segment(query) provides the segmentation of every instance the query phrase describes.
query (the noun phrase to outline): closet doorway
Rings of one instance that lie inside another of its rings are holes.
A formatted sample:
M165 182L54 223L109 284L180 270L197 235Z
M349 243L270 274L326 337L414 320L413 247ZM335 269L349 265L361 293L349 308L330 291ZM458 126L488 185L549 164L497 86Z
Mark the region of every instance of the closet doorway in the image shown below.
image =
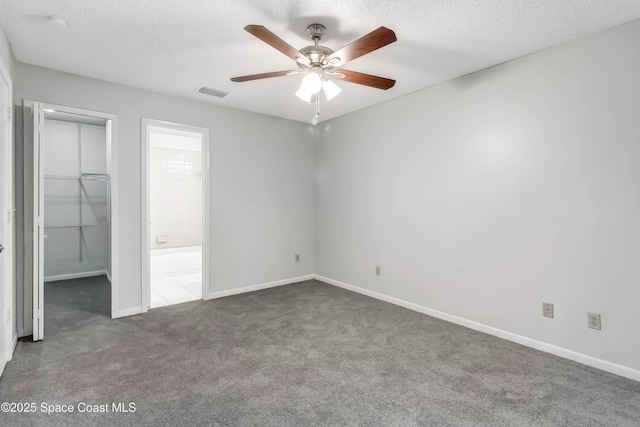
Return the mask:
M208 291L208 129L149 119L142 119L143 139L143 216L142 220L143 276L143 311L150 309L206 298Z
M33 262L33 341L42 340L46 332L67 330L79 322L114 316L117 299L114 262L115 245L114 172L115 145L113 141L115 117L111 115L61 106L34 102L32 106L34 123L33 178L34 183Z

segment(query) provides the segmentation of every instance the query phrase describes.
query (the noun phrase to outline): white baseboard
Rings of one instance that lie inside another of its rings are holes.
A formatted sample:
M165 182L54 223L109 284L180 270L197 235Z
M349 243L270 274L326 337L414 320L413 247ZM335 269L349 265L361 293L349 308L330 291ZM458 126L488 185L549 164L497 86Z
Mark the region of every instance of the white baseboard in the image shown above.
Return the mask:
M119 318L143 313L142 312L142 307L140 306L135 306L137 307L126 308L128 309L119 310L115 313L112 313L112 318Z
M307 275L265 283L239 288L216 292L211 293L203 299L207 300L214 299L239 294L285 285L314 279L315 275Z
M387 302L440 319L526 346L599 369L640 382L640 371L580 353L519 335L435 310L393 297L318 275L313 275L316 280Z
M74 273L68 274L49 276L44 276L44 282L51 282L56 281L73 279L80 278L91 277L104 275L108 275L107 270L97 270L99 271L94 271Z
M238 294L250 292L290 284L314 279L314 275L306 275L297 277L271 282L223 291L211 293L203 299L208 300L215 299ZM116 313L112 315L112 318L117 318L140 314L142 313L142 306L137 306L131 308L120 310Z
M105 270L105 273L107 280L110 282L108 283L112 283L112 279L111 276L107 270Z

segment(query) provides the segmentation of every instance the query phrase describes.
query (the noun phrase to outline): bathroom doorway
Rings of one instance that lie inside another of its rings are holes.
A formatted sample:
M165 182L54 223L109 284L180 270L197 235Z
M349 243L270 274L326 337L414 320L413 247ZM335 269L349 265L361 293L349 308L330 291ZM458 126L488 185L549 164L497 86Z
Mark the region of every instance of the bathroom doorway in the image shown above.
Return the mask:
M146 181L142 186L146 204L143 208L143 258L145 266L143 274L143 311L160 307L202 299L208 295L207 240L207 188L208 164L207 159L208 129L146 119L143 119L143 168Z

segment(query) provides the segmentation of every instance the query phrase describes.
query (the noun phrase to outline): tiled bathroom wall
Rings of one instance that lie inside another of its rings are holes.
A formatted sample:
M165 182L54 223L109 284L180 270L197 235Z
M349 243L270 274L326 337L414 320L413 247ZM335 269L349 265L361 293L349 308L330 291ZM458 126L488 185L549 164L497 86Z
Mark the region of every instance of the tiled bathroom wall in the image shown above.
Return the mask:
M201 245L202 203L202 152L165 148L152 147L150 149L150 202L151 220L150 231L151 249L170 248Z

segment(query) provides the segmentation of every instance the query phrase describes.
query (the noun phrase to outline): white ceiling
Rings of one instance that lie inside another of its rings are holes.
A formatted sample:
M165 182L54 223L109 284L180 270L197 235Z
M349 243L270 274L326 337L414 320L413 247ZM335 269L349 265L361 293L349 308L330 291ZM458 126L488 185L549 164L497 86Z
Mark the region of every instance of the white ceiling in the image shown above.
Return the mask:
M309 123L314 113L314 106L300 101L294 95L303 76L290 76L240 83L230 82L230 77L296 68L295 62L242 29L247 24L264 25L297 49L310 44L306 31L307 25L318 21L328 28L321 44L336 50L382 25L395 31L398 41L348 64L343 68L396 79L396 86L386 91L338 81L344 91L332 101L321 105L321 120L325 120L549 47L592 34L622 23L640 18L640 0L350 0L346 1L242 0L230 1L208 0L108 0L0 0L0 18L6 30L17 61L159 92ZM201 84L232 93L223 99L195 93ZM63 30L44 24L47 15L57 15L67 20L68 28Z

